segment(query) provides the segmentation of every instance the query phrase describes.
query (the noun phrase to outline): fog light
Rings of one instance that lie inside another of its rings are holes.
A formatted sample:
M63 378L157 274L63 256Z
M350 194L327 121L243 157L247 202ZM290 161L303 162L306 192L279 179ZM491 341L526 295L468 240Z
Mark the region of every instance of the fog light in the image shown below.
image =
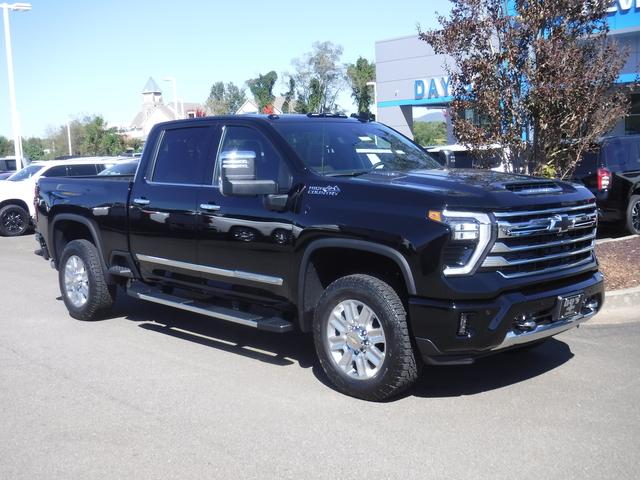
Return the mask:
M598 296L596 295L589 297L584 303L583 310L582 308L582 313L585 315L591 314L597 311L600 306L600 301Z
M537 325L535 319L530 315L526 314L522 314L521 316L515 318L515 327L520 330L525 331L531 331L535 329Z

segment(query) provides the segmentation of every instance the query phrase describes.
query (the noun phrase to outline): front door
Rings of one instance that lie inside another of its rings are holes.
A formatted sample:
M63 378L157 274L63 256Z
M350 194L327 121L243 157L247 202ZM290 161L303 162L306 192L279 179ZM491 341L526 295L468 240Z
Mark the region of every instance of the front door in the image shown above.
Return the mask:
M222 195L219 188L219 161L217 161L211 187L201 189L199 200L199 224L198 259L203 268L203 276L213 286L228 285L241 292L285 296L288 288L286 281L290 275L293 241L293 214L289 208L270 208L267 196L263 195L250 196ZM255 152L256 164L256 176L258 180L275 180L278 185L280 200L286 199L293 184L290 166L267 134L253 127L237 124L224 126L218 157L235 150Z
M166 281L189 284L200 282L200 274L197 267L196 221L198 201L198 192L204 182L206 166L215 158L213 146L216 128L210 124L169 127L159 132L155 139L155 150L145 172L137 176L131 195L129 215L131 250L138 262L142 277L149 281Z

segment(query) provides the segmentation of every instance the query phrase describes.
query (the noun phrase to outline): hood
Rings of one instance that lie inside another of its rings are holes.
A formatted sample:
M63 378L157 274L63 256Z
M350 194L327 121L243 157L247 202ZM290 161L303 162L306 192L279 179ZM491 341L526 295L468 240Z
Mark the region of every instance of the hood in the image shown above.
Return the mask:
M372 184L385 184L394 187L421 191L438 196L445 196L445 205L462 206L466 208L497 209L584 200L592 195L582 186L558 180L476 169L433 169L431 170L416 170L408 172L375 172L357 177L360 181Z

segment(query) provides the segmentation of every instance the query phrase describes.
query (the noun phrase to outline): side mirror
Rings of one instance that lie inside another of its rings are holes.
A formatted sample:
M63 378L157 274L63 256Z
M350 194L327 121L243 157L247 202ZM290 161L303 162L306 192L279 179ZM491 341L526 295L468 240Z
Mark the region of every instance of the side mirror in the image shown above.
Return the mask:
M256 153L252 151L234 150L221 152L220 156L221 166L221 193L224 195L235 195L250 196L275 194L278 190L278 186L276 182L272 180L256 180Z
M456 167L455 163L455 157L454 153L450 150L442 150L441 153L444 158L445 163L444 164L445 167L454 168Z

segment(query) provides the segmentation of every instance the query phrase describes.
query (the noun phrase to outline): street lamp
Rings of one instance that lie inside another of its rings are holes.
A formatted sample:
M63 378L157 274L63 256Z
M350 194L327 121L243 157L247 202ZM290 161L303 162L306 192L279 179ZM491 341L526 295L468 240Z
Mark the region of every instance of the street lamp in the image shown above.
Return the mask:
M177 97L177 92L176 81L175 77L169 76L163 78L164 81L171 82L172 84L173 94L173 98L174 110L177 118L180 118L180 114L178 110Z
M15 96L15 89L12 52L10 35L9 14L9 10L16 11L27 11L31 10L31 4L27 3L16 3L10 4L1 2L0 6L3 10L4 29L7 64L7 68L9 91L12 123L16 161L16 166L21 168L25 166L23 156L19 120Z
M371 86L373 87L374 97L374 114L377 121L377 87L376 82L372 81L366 83L367 86Z

